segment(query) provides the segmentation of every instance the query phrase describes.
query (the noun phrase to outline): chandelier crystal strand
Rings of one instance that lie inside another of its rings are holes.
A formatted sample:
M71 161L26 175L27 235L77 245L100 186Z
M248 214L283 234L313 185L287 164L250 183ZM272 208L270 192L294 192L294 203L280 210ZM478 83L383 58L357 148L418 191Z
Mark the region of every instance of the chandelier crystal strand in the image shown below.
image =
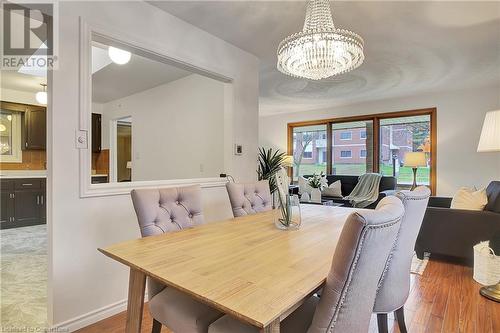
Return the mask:
M364 60L363 47L363 40L359 35L347 30L335 28L328 0L310 0L307 5L305 21L302 31L289 36L280 43L277 53L278 59L277 68L285 74L297 77L315 80L319 80L350 71L360 66Z

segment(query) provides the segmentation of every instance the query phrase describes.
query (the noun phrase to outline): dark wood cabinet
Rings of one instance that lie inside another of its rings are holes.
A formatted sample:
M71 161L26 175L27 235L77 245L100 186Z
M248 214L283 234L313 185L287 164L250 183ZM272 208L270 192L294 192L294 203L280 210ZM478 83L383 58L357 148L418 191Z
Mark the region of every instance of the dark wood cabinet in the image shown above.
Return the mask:
M101 120L102 122L101 114L92 113L91 135L91 138L92 152L97 153L101 152L101 139L102 141L101 135L102 129Z
M34 225L46 223L46 183L44 178L23 178L21 179L2 179L0 186L1 210L0 229L4 229Z
M0 182L0 225L2 226L5 224L10 222L13 216L13 210L14 212L13 203L13 193L14 185L12 181L5 180L1 179Z
M26 106L26 110L23 114L23 124L22 128L23 146L22 148L26 150L46 150L46 107L30 106Z

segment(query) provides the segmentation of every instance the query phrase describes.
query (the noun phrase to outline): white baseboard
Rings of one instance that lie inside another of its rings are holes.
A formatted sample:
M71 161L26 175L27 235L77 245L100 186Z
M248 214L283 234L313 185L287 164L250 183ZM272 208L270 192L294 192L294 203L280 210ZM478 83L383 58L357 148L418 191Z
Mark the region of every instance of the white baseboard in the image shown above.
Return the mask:
M117 314L126 310L127 303L127 299L108 305L101 308L71 319L66 321L52 326L51 329L55 332L73 332L77 330L90 325L99 321Z

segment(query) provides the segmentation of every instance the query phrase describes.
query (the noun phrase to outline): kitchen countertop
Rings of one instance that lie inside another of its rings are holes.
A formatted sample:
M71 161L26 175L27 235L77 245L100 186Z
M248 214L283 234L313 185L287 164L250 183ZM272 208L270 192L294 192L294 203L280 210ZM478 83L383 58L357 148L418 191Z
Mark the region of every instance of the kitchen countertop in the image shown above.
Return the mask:
M46 174L46 170L0 170L0 179L5 179L26 178L46 178L47 176Z

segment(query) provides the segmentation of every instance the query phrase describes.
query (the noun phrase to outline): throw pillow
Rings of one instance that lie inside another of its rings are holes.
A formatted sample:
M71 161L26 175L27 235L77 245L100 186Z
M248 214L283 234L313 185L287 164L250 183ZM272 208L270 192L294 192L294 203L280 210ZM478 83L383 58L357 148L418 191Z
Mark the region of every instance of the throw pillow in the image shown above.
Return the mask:
M332 197L338 197L342 198L341 183L341 182L339 179L331 184L322 191L322 195Z
M453 198L451 204L450 208L455 209L478 210L483 210L486 205L488 201L485 189L476 191L476 190L468 188L462 187L464 188L459 189Z
M309 184L307 179L305 177L301 176L299 176L298 181L299 189L299 193L302 194L306 193L310 194L312 189L313 189Z

